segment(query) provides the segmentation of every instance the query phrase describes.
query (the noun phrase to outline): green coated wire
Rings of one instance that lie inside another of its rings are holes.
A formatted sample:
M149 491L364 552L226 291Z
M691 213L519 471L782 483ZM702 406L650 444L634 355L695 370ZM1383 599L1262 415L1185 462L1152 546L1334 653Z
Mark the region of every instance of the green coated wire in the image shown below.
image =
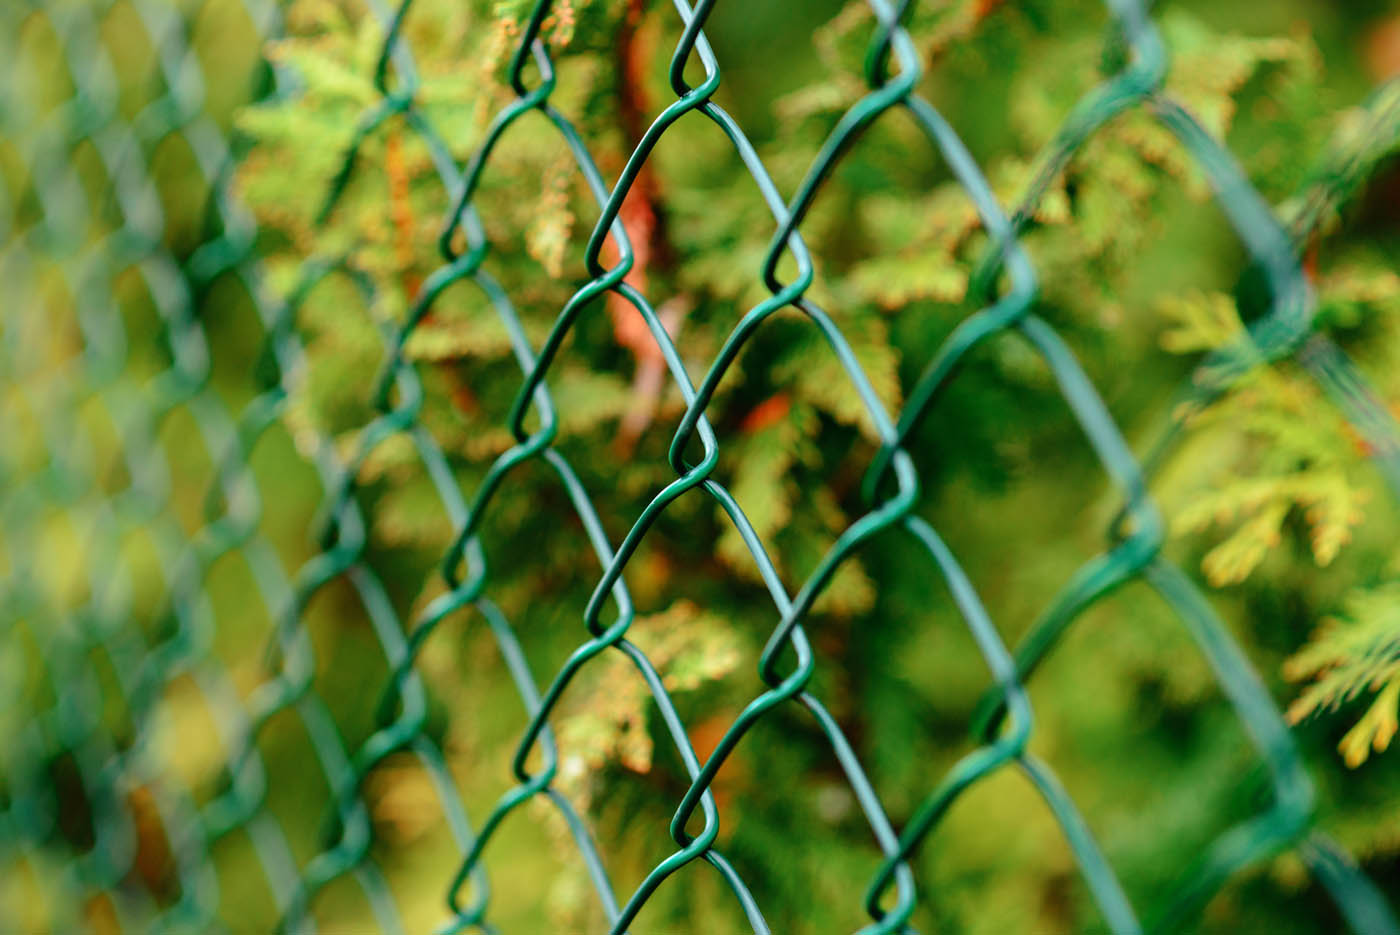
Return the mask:
M515 39L507 75L513 94L464 164L416 104L417 69L405 30L413 4L369 5L383 32L372 79L378 98L359 118L317 218L327 224L363 162L362 147L395 120L425 143L450 206L437 241L440 260L399 322L380 322L384 354L367 396L374 410L345 457L322 437L311 460L322 488L310 555L291 577L259 531L264 503L278 494L258 487L249 460L277 424L304 365L296 313L331 278L349 282L371 309L377 284L341 257L308 257L286 302L268 296L256 254L256 232L226 190L231 154L188 76L190 13L145 0L135 6L156 48L164 90L131 122L116 113L117 77L94 32L103 8L31 1L0 24L42 15L60 34L76 97L44 120L7 99L0 119L20 130L43 222L25 230L0 179L0 269L19 272L38 256L57 262L77 298L83 355L50 377L32 373L11 339L2 376L44 426L45 466L32 476L18 459L0 457L0 510L9 536L36 535L48 510L66 510L90 523L88 603L66 609L32 584L23 553L10 556L0 635L37 644L45 681L72 688L29 723L5 772L7 800L0 816L0 858L38 861L59 853L65 892L108 895L123 929L196 930L232 921L221 911L214 851L237 830L252 840L285 931L314 930L318 896L339 878L354 877L382 930L403 930L395 897L376 861L364 783L394 754L410 753L428 774L461 860L443 873L447 919L440 932L495 931L484 859L508 817L540 797L563 818L611 932L626 932L656 891L688 863L710 863L754 932L772 931L748 883L715 845L723 819L710 786L754 725L791 702L806 710L830 747L883 857L863 896L867 933L907 932L921 897L910 862L961 794L1005 766L1015 766L1043 799L1110 931L1180 931L1229 877L1292 847L1357 932L1400 932L1384 898L1345 853L1311 827L1312 788L1277 707L1191 579L1159 556L1165 528L1147 486L1190 411L1208 405L1254 365L1292 354L1375 449L1377 465L1400 493L1400 433L1348 357L1314 327L1314 300L1296 254L1314 225L1345 193L1364 153L1316 173L1308 209L1290 229L1261 200L1222 145L1162 89L1168 57L1143 0L1107 0L1112 26L1104 58L1114 71L1073 109L1042 154L1022 199L1008 215L955 130L917 90L924 66L901 22L912 3L868 0L875 22L863 69L868 91L836 121L791 197L783 196L739 123L713 100L723 74L703 29L719 0L672 0L681 31L667 70L672 94L609 183L573 123L550 103L558 81L542 32L553 3L537 0ZM1134 456L1071 350L1037 312L1036 270L1017 240L1066 164L1106 122L1137 108L1155 117L1193 158L1267 285L1271 303L1238 343L1209 356L1191 377L1161 438L1142 460ZM1138 578L1150 585L1194 639L1259 757L1263 811L1218 835L1160 905L1141 917L1054 769L1028 752L1035 719L1024 685L1074 622L1102 597ZM1013 332L1044 361L1093 452L1124 501L1105 550L1071 575L1014 652L1006 646L952 550L917 512L921 471L907 442L976 346L1002 332ZM810 298L816 266L800 230L830 177L861 135L893 109L907 113L972 201L991 242L969 289L981 304L929 359L900 412L887 412L833 317ZM809 612L844 562L875 537L899 537L935 568L993 678L971 724L975 746L930 787L897 831L851 742L810 686L820 663L808 638ZM740 503L714 474L722 442L705 412L745 344L783 309L798 311L839 363L880 442L861 484L867 512L845 527L805 581L791 592ZM636 259L619 212L660 139L691 111L719 127L772 215L773 235L755 275L770 295L740 317L696 384L649 298L625 280ZM627 636L635 615L625 576L631 559L662 514L687 495L715 500L737 531L772 601L773 628L757 662L757 691L702 762L658 670ZM640 313L686 407L666 456L673 473L616 545L607 537L589 491L558 446L561 418L548 381L572 330L611 293ZM621 898L584 818L555 785L561 761L550 718L580 670L619 652L645 686L689 779L666 831L675 849ZM541 114L565 144L599 211L583 253L587 275L537 349L527 338L511 298L488 270L494 251L472 201L502 139L531 111ZM495 498L521 466L538 459L556 476L599 564L574 652L540 685L509 620L488 597L490 544L481 534ZM481 290L507 332L521 377L507 421L514 442L466 492L420 414L424 389L404 351L415 329L456 282ZM441 750L428 731L428 694L415 662L443 622L455 614L485 624L529 719L510 766L513 785L474 830ZM367 549L368 518L356 490L361 467L381 444L408 441L454 531L437 569L445 590L403 626ZM304 613L313 596L339 580L350 586L389 670L363 741L350 750L317 687L319 675ZM274 622L267 677L241 702L213 648L206 579L215 564L236 553L249 565ZM257 312L272 373L235 418L209 384L210 358L199 297L225 275L240 281ZM203 804L149 761L147 748L169 684L188 674L221 724L224 786ZM257 746L268 725L286 713L299 720L329 789L318 852L297 862L267 800L273 782ZM186 257L171 253L151 185L150 146L174 133L198 153L219 230ZM176 410L193 416L212 459L202 527L186 534L176 520L158 427ZM121 318L108 310L115 274L138 268L165 323L170 364L145 383L135 378ZM138 528L159 538L164 609L154 628L133 621L120 540ZM134 784L149 788L172 856L174 899L130 884L142 821L126 798ZM45 764L58 754L72 757L93 816L94 843L85 849L63 841ZM102 489L88 438L68 431L89 399L112 411L131 483L115 493ZM73 146L91 139L110 173L114 206L87 205L69 162ZM95 653L115 663L131 736L113 737L102 721ZM115 209L121 226L93 245L84 240L90 218ZM276 7L253 4L249 11L264 37L279 30ZM22 331L21 313L6 313L6 339ZM789 283L777 277L785 255L796 271ZM704 75L693 87L684 74L694 60Z

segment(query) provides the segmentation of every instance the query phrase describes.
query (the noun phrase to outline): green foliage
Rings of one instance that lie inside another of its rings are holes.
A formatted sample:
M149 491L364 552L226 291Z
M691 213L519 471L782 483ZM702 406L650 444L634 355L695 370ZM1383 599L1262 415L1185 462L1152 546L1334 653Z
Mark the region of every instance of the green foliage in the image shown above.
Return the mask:
M562 746L570 752L562 767L563 788L586 805L599 793L606 768L614 764L642 775L652 771L656 750L646 719L646 686L640 679L632 678L631 661L619 655L607 660L590 673L588 685L574 695L575 713L566 719L559 735ZM718 680L737 668L743 654L737 637L721 618L705 612L693 603L681 601L659 613L641 617L629 632L630 640L649 657L662 673L666 690L683 696Z
M1289 661L1288 672L1292 678L1314 678L1290 709L1289 716L1298 721L1319 710L1334 710L1367 691L1376 695L1356 725L1347 733L1339 745L1349 765L1358 766L1366 760L1373 745L1376 752L1385 752L1400 726L1397 720L1397 704L1400 700L1400 582L1392 581L1376 588L1355 592L1345 604L1346 622L1330 618L1312 641Z
M301 307L309 361L288 420L304 441L327 434L347 449L369 416L366 381L392 328L438 263L435 240L449 201L421 137L392 114L368 132L342 195L327 203L345 153L378 97L371 82L382 31L357 3L297 0L273 56L290 79L283 93L238 119L253 146L237 177L284 290L300 256L332 259L355 275L334 276ZM1208 188L1171 136L1139 108L1096 132L1035 202L1024 238L1042 285L1039 311L1063 330L1136 435L1149 435L1184 368L1176 355L1200 356L1232 343L1259 312L1208 202ZM1258 365L1189 421L1185 442L1164 467L1161 494L1180 548L1199 549L1206 579L1240 597L1233 621L1274 668L1302 642L1272 639L1263 603L1286 592L1306 627L1335 607L1336 591L1309 563L1365 580L1385 556L1386 494L1360 439L1297 363ZM1394 86L1336 119L1320 51L1306 35L1233 36L1177 3L1159 14L1175 62L1167 89L1215 133L1251 142L1239 154L1309 257L1322 323L1364 361L1386 400L1400 399L1400 286L1380 235L1345 232L1348 206L1364 202L1364 180L1387 167L1400 122ZM1182 862L1237 805L1231 732L1212 711L1210 673L1160 611L1114 607L1086 619L1061 673L1045 673L1043 742L1077 795L1112 827L1108 844L1132 886L1163 887L1163 847ZM1009 639L1021 631L1094 544L1113 505L1037 360L1009 338L980 349L913 441L930 501L922 509L953 542ZM883 403L894 411L940 340L979 304L968 284L988 241L966 196L909 125L891 119L874 125L835 174L802 228L820 264L811 297L832 313ZM816 330L795 316L779 316L756 337L708 411L725 441L717 474L743 506L789 587L798 584L860 508L856 490L876 445L849 380ZM889 549L877 545L844 566L817 606L822 657L840 661L821 694L872 755L872 780L903 815L957 754L982 672L950 608ZM966 1L918 6L908 25L931 70L929 94L987 147L977 154L1004 205L1019 204L1064 116L1106 70L1098 5ZM697 382L738 318L768 295L757 276L773 227L744 168L715 128L697 119L677 123L649 163L654 179L622 214L640 254L632 280L663 308L691 378ZM728 711L772 622L755 566L736 531L713 502L693 497L670 508L627 574L642 616L632 631L674 689ZM671 475L664 454L682 407L626 308L602 302L586 310L549 378L560 407L560 435L615 542ZM475 199L494 250L486 267L511 297L536 347L585 274L580 257L598 210L554 133L533 114L503 140ZM561 4L545 32L560 74L553 104L577 123L609 180L633 147L620 114L640 109L643 124L671 97L663 77L677 22L661 4L646 4L635 23L614 3ZM461 283L439 297L404 349L426 384L422 421L443 445L465 491L514 440L502 425L519 381L506 334L485 295ZM636 676L619 656L572 692L557 725L570 797L593 811L605 837L668 820L680 785ZM582 532L567 522L557 479L543 468L502 487L484 531L494 597L548 655L576 643L579 615L598 574ZM423 82L415 97L460 166L507 95L500 75L527 4L417 0L405 25ZM811 854L843 854L869 844L818 743L789 723L785 758L745 749L727 779L738 819L720 841L740 862L802 825ZM1297 719L1376 691L1373 706L1341 744L1351 766L1394 734L1400 633L1394 578L1379 578L1287 666L1290 677L1313 679L1291 711ZM1018 841L1011 882L990 883L934 853L919 867L950 893L932 912L939 924L991 931L1026 917L976 913L997 885L1035 894L1058 929L1095 924L1083 897L1065 897L1061 849L1031 798L995 817L955 810L943 849L963 854L985 836ZM777 97L759 153L789 193L832 124L864 91L858 67L875 23L864 3L847 3L813 36L814 79ZM376 447L359 477L374 506L375 548L413 556L425 570L452 534L406 440ZM780 931L829 931L801 910L812 885L856 886L870 875L858 853L837 871L816 858L763 885L787 896ZM608 800L584 779L606 762L650 790ZM1156 779L1168 768L1193 777L1191 802L1169 801ZM1379 856L1398 852L1379 829L1357 829L1350 843ZM769 92L727 82L716 99L742 116L746 96ZM621 72L647 77L639 94L618 87ZM1167 843L1141 830L1173 825L1189 811ZM487 737L474 750L506 750L509 739ZM1242 924L1244 909L1225 907L1222 925ZM1308 175L1298 149L1322 155ZM1259 924L1303 925L1283 912ZM1082 671L1100 673L1087 702ZM761 860L742 875L764 880ZM744 54L767 54L748 36Z
M1257 366L1218 402L1192 419L1193 432L1207 436L1219 454L1205 483L1175 514L1177 529L1195 534L1216 525L1229 532L1202 560L1206 576L1216 586L1238 584L1255 572L1281 541L1292 518L1300 516L1315 562L1323 567L1335 561L1376 504L1389 496L1369 461L1375 446L1328 403L1318 383L1298 364ZM1368 179L1400 146L1400 81L1380 87L1363 105L1340 115L1331 139L1300 189L1278 208L1298 243L1311 254L1320 319L1345 333L1369 333L1368 356L1383 400L1400 398L1400 384L1393 366L1400 306L1400 279L1379 254L1347 239L1347 213ZM1287 664L1293 678L1316 677L1289 711L1294 720L1337 707L1364 691L1378 693L1373 705L1338 745L1349 765L1357 766L1366 760L1373 739L1377 752L1388 746L1395 693L1388 673L1376 671L1375 644L1400 639L1395 616L1377 612L1396 582L1384 579L1347 599L1346 624L1333 620ZM1196 353L1230 346L1244 330L1238 309L1249 307L1243 290L1234 297L1218 293L1173 297L1162 304L1172 326L1162 334L1163 347L1176 353ZM1377 559L1362 555L1362 566Z

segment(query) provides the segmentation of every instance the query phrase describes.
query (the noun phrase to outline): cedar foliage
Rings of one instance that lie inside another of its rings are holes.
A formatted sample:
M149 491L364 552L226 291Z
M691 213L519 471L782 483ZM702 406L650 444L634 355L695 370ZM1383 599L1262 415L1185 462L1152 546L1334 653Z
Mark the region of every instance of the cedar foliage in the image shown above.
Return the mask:
M1253 366L1221 397L1192 415L1155 488L1173 525L1175 554L1199 565L1259 665L1302 682L1290 712L1306 746L1335 741L1352 768L1395 736L1400 695L1400 561L1387 488L1362 438L1295 360ZM282 91L238 119L251 144L237 187L258 217L275 283L288 290L305 256L336 258L374 285L367 301L342 281L316 290L301 311L309 361L288 420L305 443L328 435L347 447L370 414L364 375L378 367L384 335L437 264L436 234L449 202L421 138L393 116L365 140L345 192L326 213L325 196L367 106L382 30L353 0L295 0L287 38L271 47ZM1043 283L1040 312L1066 335L1132 437L1149 440L1169 415L1160 409L1193 362L1236 339L1262 305L1189 158L1147 114L1131 111L1093 135L1039 201L1024 239ZM1400 279L1385 254L1395 232L1367 198L1400 141L1400 90L1393 84L1339 112L1319 50L1304 31L1258 38L1220 30L1179 4L1156 12L1174 64L1167 86L1212 132L1226 137L1307 258L1320 328L1363 365L1385 402L1400 399ZM1147 901L1242 803L1231 774L1247 763L1203 663L1168 615L1131 588L1086 617L1034 686L1040 750L1060 768L1133 893ZM912 444L930 494L922 511L949 534L1010 641L1091 547L1114 506L1039 362L1009 337L979 350ZM835 314L879 396L892 412L941 337L976 306L968 280L987 243L968 200L908 124L880 121L840 168L802 228L820 263L812 297ZM950 605L894 547L877 543L845 566L817 608L820 691L853 737L897 825L953 758L985 672ZM851 387L815 331L781 316L762 331L709 410L722 440L720 471L792 586L857 513L857 482L875 446ZM1084 2L918 4L906 23L931 67L928 91L968 137L1004 205L1017 204L1046 145L1076 100L1114 66L1100 6ZM692 377L699 377L739 315L766 296L757 273L772 224L728 142L696 118L669 131L624 218L645 253L633 275L665 314ZM717 505L694 496L670 508L627 575L643 614L636 632L680 696L698 747L755 692L749 666L773 621L755 567ZM787 715L760 730L719 782L723 844L783 931L830 931L808 906L817 886L858 893L875 863L852 800L808 727ZM683 407L626 307L589 311L549 376L561 409L561 437L615 540L669 475L663 452ZM1095 924L1052 826L1027 790L1000 778L955 809L918 859L930 898L922 924L991 932L1056 918L1067 930ZM494 249L488 267L514 301L536 346L584 274L580 255L598 211L557 137L539 118L510 132L475 199ZM651 864L683 782L626 672L599 665L570 696L560 724L564 779L630 880ZM663 70L678 28L668 6L578 0L560 5L544 33L560 75L552 103L576 122L607 177L615 177L641 125L669 99ZM407 346L427 389L421 420L445 447L466 491L512 441L503 421L518 383L507 337L486 297L461 284L440 297ZM577 619L598 572L553 480L541 471L515 475L498 496L485 532L494 596L549 659L577 641ZM417 0L403 30L423 78L417 105L463 162L509 95L502 71L529 4ZM858 66L874 24L864 3L849 3L813 32L795 88L747 71L723 84L718 100L759 123L760 153L787 192L835 121L863 92ZM417 563L421 582L453 534L405 440L378 446L362 470L378 548ZM1392 762L1368 782L1326 764L1324 824L1372 865L1393 864L1400 847ZM1236 888L1268 891L1272 906L1220 899L1211 923L1305 930L1319 902L1287 857ZM651 920L716 918L714 881L692 876L693 889L662 887ZM472 694L450 675L452 654L487 651L466 635L451 649L442 637L423 661L450 710ZM579 869L561 870L550 909L557 925L591 925ZM508 755L508 728L455 727L479 764ZM715 26L716 45L765 54Z

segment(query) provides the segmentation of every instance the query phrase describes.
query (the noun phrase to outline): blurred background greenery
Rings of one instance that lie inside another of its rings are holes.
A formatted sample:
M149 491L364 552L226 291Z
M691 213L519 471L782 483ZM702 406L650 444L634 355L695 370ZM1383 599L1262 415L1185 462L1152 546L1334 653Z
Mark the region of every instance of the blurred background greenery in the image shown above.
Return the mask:
M144 736L151 776L174 776L204 806L226 789L229 742L213 727L221 705L261 685L276 610L246 549L211 564L201 579L227 696L211 692L196 667L167 681L139 724L126 687L144 647L168 638L173 553L200 529L215 467L204 402L178 404L141 439L139 411L187 347L159 285L174 270L210 356L209 398L238 414L260 393L266 331L243 265L204 277L200 248L228 231L201 133L229 139L240 165L232 187L259 223L256 248L272 289L287 294L307 256L337 256L370 277L368 295L332 276L297 310L307 365L292 378L286 412L247 453L261 504L256 529L289 574L321 551L307 534L325 492L311 459L322 440L346 453L373 414L367 392L391 324L436 265L436 234L451 204L421 142L392 119L369 137L337 209L317 224L325 193L366 106L382 29L356 0L295 0L268 46L275 11L230 0L95 3L71 0L0 13L7 73L0 141L7 581L0 738L6 828L0 926L118 928L180 898L168 864L180 822L142 803L162 782L128 782L113 808L132 817L137 841L123 871L100 883L70 872L73 856L94 853L102 818L85 758ZM1321 699L1293 731L1318 788L1318 824L1354 854L1384 893L1400 892L1400 771L1372 695L1395 680L1396 504L1360 439L1287 361L1259 372L1193 423L1152 485L1173 530L1166 555L1201 581L1282 708L1306 690L1284 675L1326 618L1379 634L1361 689ZM1196 169L1136 111L1097 133L1054 184L1024 238L1043 285L1038 311L1065 336L1139 457L1152 447L1198 357L1259 313L1246 257ZM1086 611L1028 684L1036 718L1031 750L1054 766L1138 907L1151 907L1218 833L1257 811L1257 758L1188 633L1148 588L1132 583ZM911 440L927 518L949 542L1011 646L1102 541L1118 501L1043 364L1011 337L980 347ZM1390 3L1169 1L1153 8L1175 62L1168 85L1229 147L1285 222L1355 140L1346 134L1372 89L1400 70L1400 15ZM978 307L967 281L986 242L951 174L906 120L880 121L842 162L802 229L820 265L812 296L832 312L892 412L954 325ZM900 537L880 537L843 568L808 625L819 658L814 684L858 753L896 829L972 743L966 728L990 676L947 592ZM749 514L792 591L860 510L858 482L877 445L829 351L797 317L778 317L757 335L709 412L722 443L718 475ZM1080 0L923 3L906 20L929 70L920 88L964 138L1006 206L1018 202L1042 149L1078 99L1103 78L1112 27L1101 5ZM722 848L778 932L856 930L879 852L825 740L802 709L786 705L758 725L715 782ZM668 509L628 567L637 643L657 660L701 759L760 686L753 667L777 616L738 538L714 502L691 494ZM696 381L737 319L765 295L758 271L773 225L727 141L696 116L668 130L623 221L649 254L641 272ZM968 790L915 856L920 932L1102 931L1055 820L1021 776L1004 771ZM784 194L792 192L842 111L857 99L872 19L863 3L719 3L706 30L724 72L715 100L740 120ZM633 669L607 654L586 668L554 717L562 765L558 787L586 817L620 899L674 848L665 828L689 782ZM559 440L616 544L672 473L664 453L683 408L624 309L583 317L550 378L563 421ZM1370 102L1378 132L1334 212L1300 243L1325 328L1395 406L1400 382L1394 99ZM536 348L585 274L581 256L598 211L557 139L539 119L506 137L476 198L493 251L487 267L511 297ZM556 478L536 461L508 478L480 530L491 571L487 592L510 619L541 688L583 639L582 614L600 571ZM650 118L672 99L664 73L681 26L669 4L572 2L549 28L560 77L553 103L575 122L610 183ZM407 349L428 392L422 416L469 497L511 441L504 424L520 378L490 304L462 283L445 291ZM447 617L418 657L430 702L427 729L468 812L477 822L514 783L509 763L528 718L491 633L474 611ZM503 72L528 4L418 2L403 27L425 80L419 103L462 164L508 97ZM376 837L371 852L411 932L435 927L460 854L421 761L398 753L373 770L362 790ZM371 529L364 557L405 622L443 590L435 568L454 531L414 453L386 443L361 468L356 496ZM558 813L534 800L491 840L491 921L503 932L604 931L603 913ZM344 576L318 590L300 618L316 655L313 687L351 752L365 741L389 666L360 594ZM1319 932L1340 926L1335 908L1293 854L1238 874L1203 910L1201 931ZM270 815L302 868L317 852L332 791L310 753L306 727L288 710L257 734ZM694 864L657 891L633 931L729 932L746 924L716 873ZM268 930L279 912L250 835L239 830L212 847L219 915L235 930ZM155 516L110 526L111 504L142 484L129 452L141 445L169 472ZM362 931L369 919L363 891L349 875L319 894L314 913L324 931ZM156 238L133 219L128 173L153 183ZM172 99L199 117L190 133L144 133ZM83 310L121 322L117 341L92 330ZM1337 750L1363 715L1376 721L1357 749ZM108 623L135 635L135 650L106 637ZM38 800L54 808L48 828L28 813ZM107 124L138 128L128 146Z

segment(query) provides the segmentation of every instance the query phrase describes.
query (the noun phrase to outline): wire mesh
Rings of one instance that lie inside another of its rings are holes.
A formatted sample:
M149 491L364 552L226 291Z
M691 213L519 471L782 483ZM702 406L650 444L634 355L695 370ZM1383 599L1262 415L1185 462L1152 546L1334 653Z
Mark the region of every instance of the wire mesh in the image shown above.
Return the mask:
M403 320L383 322L383 366L366 381L376 412L347 453L323 438L310 458L322 491L309 552L290 575L265 526L284 493L255 470L258 447L276 443L290 389L304 365L297 308L321 283L338 278L368 297L377 284L337 257L309 257L287 301L265 285L252 221L228 193L233 156L202 66L212 12L244 16L254 37L276 36L281 14L271 2L52 2L8 5L0 18L6 74L4 209L4 465L6 716L0 841L28 896L0 909L5 926L198 929L241 921L212 854L231 836L245 836L285 930L313 928L318 898L332 881L352 877L383 931L403 929L362 793L368 776L393 756L409 753L428 775L461 859L442 873L449 931L493 931L484 861L507 817L538 799L563 817L611 931L627 931L651 896L688 863L710 863L755 933L771 931L758 900L716 843L721 816L711 784L753 726L784 705L804 708L831 748L883 858L865 893L835 896L863 902L867 933L907 931L921 892L909 862L961 793L1006 766L1023 773L1053 815L1108 929L1179 931L1231 875L1294 848L1358 932L1397 931L1384 898L1341 850L1310 826L1312 787L1270 694L1190 578L1159 556L1165 530L1146 483L1187 418L1256 362L1294 354L1363 434L1398 490L1396 430L1341 351L1311 328L1314 302L1290 237L1220 144L1162 90L1167 57L1143 2L1109 0L1123 67L1078 103L1043 156L1023 201L1008 215L955 131L917 90L923 66L901 22L908 4L869 0L876 22L864 68L868 92L837 121L791 198L784 197L740 124L714 101L721 68L703 30L716 1L673 2L681 33L668 69L673 95L609 184L575 125L551 104L557 76L541 32L553 4L536 2L515 38L508 76L514 95L464 164L420 108L414 51L401 34L413 3L370 5L383 33L373 81L380 97L362 116L321 215L328 218L362 163L359 148L394 119L424 141L452 207L442 224L439 268L423 282ZM1067 344L1036 312L1036 270L1016 238L1065 164L1105 122L1131 108L1150 112L1188 151L1269 287L1273 304L1240 344L1209 357L1195 373L1161 442L1139 463ZM1223 831L1181 875L1172 899L1141 917L1053 768L1027 751L1034 720L1024 684L1086 608L1133 579L1151 587L1194 638L1257 753L1264 777L1259 814ZM1002 641L974 586L934 527L916 513L921 474L906 441L978 344L1012 331L1042 358L1123 504L1103 551L1067 580L1014 654ZM965 318L931 360L899 413L887 412L839 326L809 296L815 263L799 229L827 180L865 130L893 110L912 118L968 194L992 243L972 285L984 308ZM979 746L956 763L896 830L852 743L810 686L820 662L808 636L811 609L843 563L874 536L901 538L942 579L996 681L974 718ZM764 322L783 310L798 310L829 346L881 440L862 487L868 511L846 527L801 586L790 591L740 503L714 475L721 440L706 413L721 381ZM727 137L772 217L774 233L757 275L770 296L741 317L696 383L653 302L627 280L635 255L619 211L667 128L695 111ZM702 761L658 668L627 636L635 615L624 572L660 516L690 490L715 500L734 524L767 588L776 622L756 666L760 689ZM547 384L572 329L610 293L640 313L686 406L667 457L674 474L615 546L559 441L561 406ZM612 879L584 818L557 788L561 757L550 725L567 685L604 654L621 654L644 683L690 781L667 830L675 850L629 891ZM600 211L584 252L589 276L534 348L509 295L485 268L493 250L473 200L502 139L528 113L542 114L563 141ZM510 621L485 594L491 578L481 531L497 493L528 462L541 462L558 477L600 569L572 655L539 685ZM404 346L446 290L461 281L481 290L509 334L521 380L507 424L514 440L474 490L463 490L421 414L424 389ZM514 787L473 827L428 721L429 696L415 662L441 622L469 607L486 622L529 718L512 763ZM403 621L371 557L357 479L368 456L392 438L407 439L455 533L439 564L441 594ZM347 745L317 685L318 653L305 622L313 598L339 585L371 626L388 675L361 741ZM326 817L314 852L300 854L267 799L289 777L269 775L258 745L284 713L297 721L318 773ZM209 578L216 564L242 562L269 630L268 669L254 683L222 662ZM210 712L225 784L211 798L191 790L160 745L164 721L185 706ZM256 365L219 384L210 347L218 286L231 281L264 334ZM134 78L101 39L102 23L117 10L136 17L151 49L149 73ZM203 178L198 196L181 204L160 190L156 152L179 141ZM120 301L135 288L159 315L160 347L133 345ZM240 100L251 100L269 74L251 60ZM206 497L194 508L185 492L202 484Z

